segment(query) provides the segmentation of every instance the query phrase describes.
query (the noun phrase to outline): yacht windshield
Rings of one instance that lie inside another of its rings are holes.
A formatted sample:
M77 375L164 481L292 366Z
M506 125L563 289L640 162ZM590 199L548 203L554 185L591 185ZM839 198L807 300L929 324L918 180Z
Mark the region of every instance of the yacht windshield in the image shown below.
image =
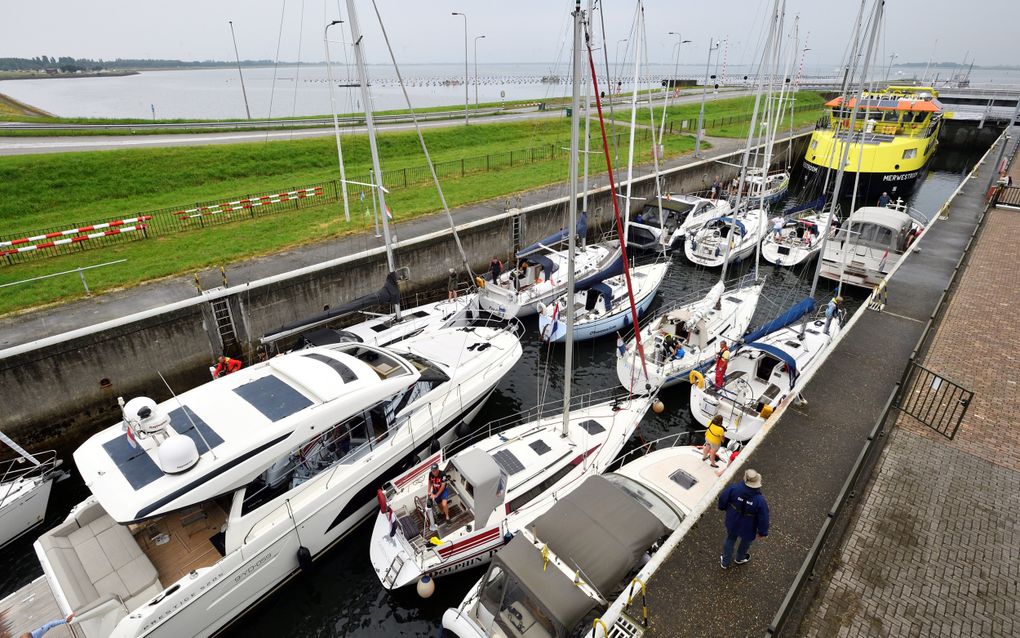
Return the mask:
M508 575L500 566L494 566L486 576L486 581L482 591L481 602L491 617L493 622L501 629L503 634L509 637L548 638L555 638L558 634L555 621L547 615L541 605L530 597L528 593L512 575Z

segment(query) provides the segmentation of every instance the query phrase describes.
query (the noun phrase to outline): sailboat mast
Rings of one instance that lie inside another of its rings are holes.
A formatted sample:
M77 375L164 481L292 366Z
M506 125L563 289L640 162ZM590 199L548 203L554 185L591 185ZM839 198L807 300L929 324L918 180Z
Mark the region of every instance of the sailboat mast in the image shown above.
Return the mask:
M590 95L591 83L590 78L584 77L584 117L585 121L584 138L583 181L582 191L583 195L581 211L587 212L588 208L589 186L589 165L590 143L590 108L591 100ZM594 0L588 0L585 24L585 34L587 41L592 38L591 22L593 11ZM585 64L584 76L587 76L590 72Z
M626 203L623 242L627 243L629 235L629 219L631 203L636 127L637 105L642 46L643 3L638 0L635 22L635 60L632 87L631 111L628 158L627 182L625 199Z
M332 73L332 67L329 47L328 32L329 27L335 24L340 24L342 21L336 20L327 24L324 30L324 41L326 60L327 76L331 106L331 111L333 122L338 159L343 207L346 222L350 222L350 216L346 176L341 143L334 92L334 81Z
M568 266L567 270L565 359L564 400L562 435L568 437L573 363L574 302L575 288L575 279L574 264L576 248L576 230L578 191L579 108L582 14L579 0L575 0L573 40L572 88L571 134L570 157L570 194L568 207L569 213Z
M864 91L858 89L855 96L846 142L842 149L842 156L836 176L834 186L833 197L830 205L827 229L823 235L811 286L810 295L813 299L816 292L828 237L831 233L838 198L848 160L852 137L858 117ZM875 0L875 11L862 71L860 86L864 86L873 52L876 34L881 20L884 0ZM807 318L805 317L801 327L802 337L806 328ZM845 109L846 101L841 106Z
M378 194L387 261L388 272L395 272L395 262L391 242L391 236L388 219L388 209L385 202L385 190L383 186L383 175L380 163L366 69L363 48L363 36L361 32L355 7L354 0L346 0L357 71L365 118L366 128L369 141L375 183L374 187ZM400 305L398 301L394 303L395 318L398 322L401 318Z

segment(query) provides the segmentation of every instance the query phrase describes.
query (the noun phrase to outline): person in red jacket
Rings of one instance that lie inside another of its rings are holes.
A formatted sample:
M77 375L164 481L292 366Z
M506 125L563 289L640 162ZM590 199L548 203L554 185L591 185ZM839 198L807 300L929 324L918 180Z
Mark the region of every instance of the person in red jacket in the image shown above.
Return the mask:
M723 387L725 380L725 376L730 357L730 353L727 345L725 341L723 341L720 346L720 350L717 356L715 364L715 385L718 387Z
M243 362L239 360L224 356L219 356L213 374L214 378L233 373L239 371L243 366Z

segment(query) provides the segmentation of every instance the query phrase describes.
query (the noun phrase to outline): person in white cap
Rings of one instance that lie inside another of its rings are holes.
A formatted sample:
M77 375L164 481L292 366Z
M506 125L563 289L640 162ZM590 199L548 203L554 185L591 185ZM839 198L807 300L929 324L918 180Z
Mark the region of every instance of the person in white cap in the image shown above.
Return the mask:
M768 535L769 527L769 511L767 503L761 492L762 478L758 472L752 469L747 469L741 483L728 486L720 495L717 508L726 512L725 523L727 534L720 559L721 569L728 569L732 561L739 565L747 563L750 559L749 549L756 536L762 539ZM739 539L736 560L733 560L734 547Z

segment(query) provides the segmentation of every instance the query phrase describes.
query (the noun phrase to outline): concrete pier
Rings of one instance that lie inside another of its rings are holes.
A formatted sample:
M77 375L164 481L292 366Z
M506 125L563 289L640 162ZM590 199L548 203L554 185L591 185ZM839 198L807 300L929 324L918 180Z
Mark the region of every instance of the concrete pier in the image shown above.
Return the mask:
M648 581L649 636L764 636L773 622L828 516L877 420L885 413L892 394L954 274L986 207L987 180L996 158L987 156L980 170L962 185L960 192L903 262L888 282L888 304L883 312L866 311L842 339L803 391L807 406L791 406L744 462L763 474L763 492L770 504L772 527L769 537L755 541L750 563L722 570L718 562L724 535L722 513L712 509L706 512ZM929 498L938 498L939 490L914 475L939 457L926 458L922 466L914 455L926 453L918 447L889 465L891 469L913 475L918 495L928 489ZM957 336L970 342L986 340L1008 349L1009 333L980 333L976 322L967 331L957 328ZM990 485L985 489L986 503L978 493L970 494L971 507L997 508L1001 493ZM972 321L988 312L1002 313L1007 324L1012 318L1008 307L970 307L966 317ZM972 543L989 539L984 527L971 526L960 538ZM976 587L970 573L952 572L960 587ZM917 526L935 525L928 510L915 517ZM778 633L792 636L796 630L796 613ZM887 629L881 633L863 631L849 635L908 635ZM883 607L891 618L903 610L897 605ZM893 529L901 529L898 517L882 522ZM969 374L953 379L963 384L974 383ZM813 635L836 635L830 625ZM897 593L885 590L868 594L875 598ZM1016 563L1015 542L1010 556L998 556ZM866 533L874 534L873 521L865 523ZM1002 302L1017 299L1003 290ZM980 325L991 329L993 324L981 320ZM937 466L929 471L939 476ZM1014 488L1008 498L1016 499Z

